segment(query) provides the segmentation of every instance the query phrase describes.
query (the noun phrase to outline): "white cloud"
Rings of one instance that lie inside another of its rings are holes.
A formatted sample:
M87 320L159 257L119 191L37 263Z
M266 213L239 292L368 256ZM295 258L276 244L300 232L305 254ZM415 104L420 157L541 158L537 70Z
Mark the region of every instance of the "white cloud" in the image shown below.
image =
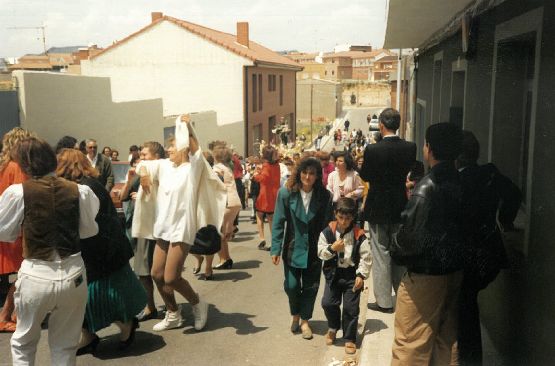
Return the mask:
M146 0L75 0L71 2L63 2L55 0L0 0L0 24L8 26L39 26L46 23L47 47L81 45L96 43L100 46L105 46L134 32L148 24L151 11L160 11L172 16L226 32L235 33L236 21L249 21L251 39L275 50L295 49L308 51L330 50L337 44L371 44L377 47L381 46L385 30L385 0L355 0L342 4L334 0L284 0L280 1L270 0L249 1L233 0L162 0L154 4ZM42 52L41 31L2 29L0 33L0 56L20 56L24 54Z

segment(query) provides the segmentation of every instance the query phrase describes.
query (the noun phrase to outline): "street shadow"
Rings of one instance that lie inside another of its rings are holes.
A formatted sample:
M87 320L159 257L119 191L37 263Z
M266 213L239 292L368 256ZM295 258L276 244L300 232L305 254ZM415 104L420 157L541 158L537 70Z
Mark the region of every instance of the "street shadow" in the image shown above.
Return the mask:
M367 319L365 325L363 334L366 335L372 334L388 328L388 326L382 321L378 319Z
M240 216L238 221L241 222L250 222L252 221L250 217L248 216Z
M233 271L228 272L214 271L214 277L213 281L228 281L235 282L248 279L252 277L252 275L246 272L242 271Z
M233 243L237 243L250 241L255 238L253 237L255 236L237 236L237 234L234 238L229 241L229 242Z
M137 330L134 343L127 349L122 351L118 350L119 340L119 336L118 334L101 339L96 351L94 357L101 360L109 360L140 356L154 352L166 346L166 344L162 336Z
M241 269L239 270L250 269L259 268L262 262L263 261L257 260L246 260L248 261L234 262L233 265L233 269Z
M254 235L258 233L258 231L239 231L235 234L237 238L237 236L251 235Z
M327 333L328 329L328 325L327 321L321 320L310 320L309 323L310 327L312 330L313 334L324 335Z
M241 313L223 313L214 305L209 305L208 319L209 319L205 328L201 332L208 332L224 328L235 328L235 333L238 335L246 335L258 333L268 329L268 327L259 327L254 325L251 319L257 316L253 315ZM198 332L193 328L188 328L184 330L183 334L193 334Z

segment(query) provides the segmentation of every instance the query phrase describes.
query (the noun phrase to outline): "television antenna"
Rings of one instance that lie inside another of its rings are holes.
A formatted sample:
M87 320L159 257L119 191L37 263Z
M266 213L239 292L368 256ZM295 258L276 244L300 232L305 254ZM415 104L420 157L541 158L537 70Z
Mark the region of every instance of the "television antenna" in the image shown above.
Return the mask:
M38 30L39 28L42 32L42 40L44 53L46 56L47 51L46 46L46 38L45 31L46 25L43 24L42 26L38 26L20 27L16 26L12 27L7 27L7 29L15 29L19 30L26 29L33 29Z

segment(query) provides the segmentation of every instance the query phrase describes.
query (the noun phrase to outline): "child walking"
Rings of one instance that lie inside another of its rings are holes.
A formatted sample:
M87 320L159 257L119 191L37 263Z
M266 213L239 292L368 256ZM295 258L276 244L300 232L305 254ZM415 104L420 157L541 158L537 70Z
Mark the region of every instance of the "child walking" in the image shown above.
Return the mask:
M335 342L338 329L342 328L345 345L345 353L350 354L356 354L356 339L359 310L359 300L364 281L369 275L372 261L370 251L370 246L363 230L354 224L357 211L356 202L350 198L341 198L336 202L335 215L336 221L332 221L320 234L318 245L318 256L324 261L323 272L326 281L322 304L328 323L329 329L325 337L326 345L331 345ZM343 301L343 310L341 313L341 305Z

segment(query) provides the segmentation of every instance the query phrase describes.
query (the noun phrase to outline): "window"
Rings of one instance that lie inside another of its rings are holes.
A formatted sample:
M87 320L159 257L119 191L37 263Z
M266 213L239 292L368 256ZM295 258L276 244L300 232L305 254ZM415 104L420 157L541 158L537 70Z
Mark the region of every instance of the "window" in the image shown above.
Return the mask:
M258 95L259 111L262 111L263 107L263 101L262 97L263 93L262 84L262 76L263 75L259 74L258 79Z
M279 90L280 88L279 94L280 92L279 98L280 106L283 105L283 75L280 75L279 78Z
M332 76L335 75L335 71L333 69L332 72Z
M276 91L276 75L275 75L271 74L273 75L268 75L268 91L272 92L275 91Z
M328 72L329 71L325 70L325 74L327 77Z
M441 112L442 90L442 70L443 52L438 52L434 57L433 69L432 78L432 92L431 115L430 123L436 123L440 122L441 118Z
M258 93L257 90L257 76L258 75L254 74L252 76L252 110L253 112L257 112L258 105L257 98Z

